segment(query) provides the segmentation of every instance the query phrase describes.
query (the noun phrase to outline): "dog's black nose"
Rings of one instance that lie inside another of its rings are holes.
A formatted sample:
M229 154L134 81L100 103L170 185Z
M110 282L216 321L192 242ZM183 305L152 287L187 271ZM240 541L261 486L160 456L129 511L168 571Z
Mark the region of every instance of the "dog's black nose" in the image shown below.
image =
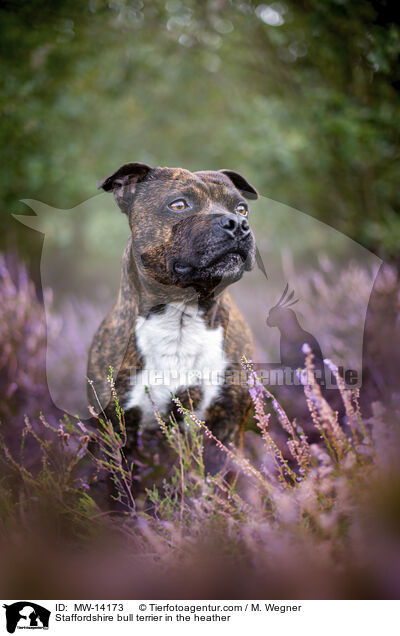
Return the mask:
M247 235L250 231L250 227L248 222L247 219L244 218L239 220L239 224L241 229L242 234L243 234Z
M233 215L224 215L217 223L231 238L235 238L236 235L240 235L241 238L247 235L250 231L250 227L248 221L244 218L238 218Z

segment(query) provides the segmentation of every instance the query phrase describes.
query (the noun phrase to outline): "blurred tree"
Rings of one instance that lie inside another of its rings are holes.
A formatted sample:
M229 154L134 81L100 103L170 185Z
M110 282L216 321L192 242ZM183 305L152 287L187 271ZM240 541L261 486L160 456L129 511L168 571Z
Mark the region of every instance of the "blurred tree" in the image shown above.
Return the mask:
M161 165L182 165L191 169L231 167L243 171L263 194L312 214L385 256L397 257L400 238L399 199L397 172L400 139L399 96L400 29L394 2L373 0L288 0L263 4L247 0L155 0L147 3L140 0L67 0L60 3L37 0L28 3L16 0L2 2L0 13L0 58L2 67L0 144L2 157L1 216L6 225L1 242L14 242L29 251L26 230L10 219L10 212L26 212L19 199L36 198L61 208L71 207L96 193L95 183L125 160L139 160ZM75 239L84 236L84 218Z

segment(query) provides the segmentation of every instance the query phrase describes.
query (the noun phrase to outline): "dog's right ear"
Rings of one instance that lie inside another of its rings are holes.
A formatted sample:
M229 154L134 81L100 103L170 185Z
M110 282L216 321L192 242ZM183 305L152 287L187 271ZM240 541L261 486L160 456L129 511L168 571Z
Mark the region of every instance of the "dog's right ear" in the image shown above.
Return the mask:
M136 184L144 179L153 168L149 165L142 163L134 162L124 164L116 171L107 177L98 184L98 189L102 189L113 192L115 199L121 210L127 215L132 203L136 188Z

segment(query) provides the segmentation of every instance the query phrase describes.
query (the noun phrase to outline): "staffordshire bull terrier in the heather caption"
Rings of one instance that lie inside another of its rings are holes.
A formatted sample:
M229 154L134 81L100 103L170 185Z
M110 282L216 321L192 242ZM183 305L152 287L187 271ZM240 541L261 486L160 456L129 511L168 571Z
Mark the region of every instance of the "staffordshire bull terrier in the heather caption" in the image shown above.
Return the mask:
M178 396L186 407L193 406L195 412L222 442L238 441L252 408L246 385L225 381L231 370L237 369L243 354L251 360L253 353L253 341L251 332L226 288L254 266L256 253L255 240L249 225L247 199L258 199L257 191L239 173L229 170L191 172L181 168L153 167L140 163L127 163L102 181L98 187L112 192L120 209L127 215L131 232L123 255L121 281L118 299L101 324L94 337L89 353L88 378L94 383L89 389L90 403L95 404L94 391L107 416L114 420L114 406L107 377L110 365L114 368L115 387L124 411L128 437L128 450L136 447L138 431L158 427L146 387L163 417L172 411L180 419L170 394Z

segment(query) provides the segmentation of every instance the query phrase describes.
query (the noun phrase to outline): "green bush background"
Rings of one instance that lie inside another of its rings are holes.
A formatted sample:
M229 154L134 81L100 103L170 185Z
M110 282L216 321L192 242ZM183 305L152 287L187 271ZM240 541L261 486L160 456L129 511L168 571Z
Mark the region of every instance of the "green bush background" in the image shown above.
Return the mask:
M393 3L374 0L288 0L266 4L244 0L157 0L150 2L138 0L83 0L3 2L0 12L1 107L2 113L0 129L2 247L14 245L31 257L38 248L30 232L10 217L10 212L28 213L20 199L37 199L59 208L67 209L96 194L96 183L125 161L141 161L156 165L179 165L192 170L230 168L242 171L264 196L288 204L327 222L385 258L396 258L400 236L399 197L397 172L400 138L400 64L400 30ZM82 218L79 231L89 232Z

